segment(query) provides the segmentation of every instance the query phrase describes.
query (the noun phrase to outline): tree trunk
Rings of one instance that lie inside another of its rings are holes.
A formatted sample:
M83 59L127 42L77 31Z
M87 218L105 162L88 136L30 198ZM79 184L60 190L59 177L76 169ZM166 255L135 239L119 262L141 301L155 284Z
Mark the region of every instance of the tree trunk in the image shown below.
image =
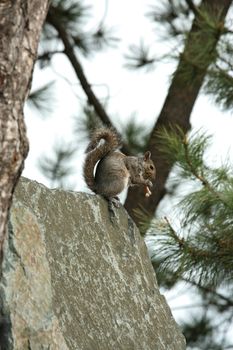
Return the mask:
M13 192L23 168L24 162L28 152L28 142L25 125L23 117L23 105L29 91L31 82L32 71L36 57L39 37L41 30L48 8L48 0L17 0L19 1L2 0L0 4L0 267L2 259L2 250L6 232L8 213L12 198Z
M130 188L125 204L127 210L136 223L140 222L134 211L135 208L143 208L152 218L157 206L166 193L165 185L169 174L173 165L167 163L162 153L159 149L159 139L157 134L158 130L162 127L168 128L177 125L186 133L190 128L190 116L195 102L205 77L208 67L212 62L212 56L210 51L209 59L204 68L201 69L193 65L194 64L186 59L192 49L193 41L193 33L197 33L198 29L197 22L199 15L197 10L191 30L186 40L186 44L170 86L169 91L158 119L152 131L150 139L146 149L152 152L152 158L156 166L157 172L156 186L151 197L145 198L142 188ZM208 6L209 11L220 14L221 21L224 21L225 17L232 2L231 0L203 0L201 6ZM184 69L188 67L193 70L194 76L194 80L188 84L184 80L182 76ZM198 37L200 41L199 45L205 45L206 38L204 34ZM219 37L216 38L211 49L212 53L215 50Z

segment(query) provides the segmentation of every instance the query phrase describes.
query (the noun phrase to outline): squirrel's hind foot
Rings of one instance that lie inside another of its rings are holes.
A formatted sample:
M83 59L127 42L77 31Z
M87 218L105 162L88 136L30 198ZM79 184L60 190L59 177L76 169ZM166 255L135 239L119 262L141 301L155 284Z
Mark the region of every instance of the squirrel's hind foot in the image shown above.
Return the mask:
M121 205L119 198L116 196L108 200L111 201L113 205L117 208L119 208Z
M119 196L111 197L104 196L104 197L108 202L108 204L109 208L113 208L114 207L119 208L121 205L121 203L118 197Z

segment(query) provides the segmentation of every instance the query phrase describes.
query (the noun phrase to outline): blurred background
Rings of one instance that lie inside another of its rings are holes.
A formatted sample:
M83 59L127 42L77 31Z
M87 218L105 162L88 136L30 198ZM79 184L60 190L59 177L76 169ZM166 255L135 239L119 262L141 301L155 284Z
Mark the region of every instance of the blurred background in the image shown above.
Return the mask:
M31 92L25 107L25 112L30 148L23 175L53 188L57 187L77 191L88 191L82 177L82 167L85 149L92 129L99 126L114 126L122 136L124 152L131 155L140 154L149 148L157 168L157 179L151 198L146 200L139 188L124 194L121 199L144 235L161 290L166 297L176 320L182 328L187 340L187 349L214 350L233 349L232 321L233 317L232 277L233 249L233 178L232 174L233 140L232 136L233 124L232 108L233 104L233 47L232 0L165 0L123 1L103 0L93 4L87 0L53 0L43 30L34 72Z

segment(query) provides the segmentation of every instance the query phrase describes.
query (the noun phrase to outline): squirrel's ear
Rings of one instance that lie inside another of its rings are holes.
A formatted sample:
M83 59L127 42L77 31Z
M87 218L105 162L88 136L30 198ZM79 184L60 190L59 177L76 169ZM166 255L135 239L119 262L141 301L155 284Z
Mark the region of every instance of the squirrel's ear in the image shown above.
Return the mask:
M150 159L151 157L151 153L152 152L148 151L144 154L144 160L146 161Z

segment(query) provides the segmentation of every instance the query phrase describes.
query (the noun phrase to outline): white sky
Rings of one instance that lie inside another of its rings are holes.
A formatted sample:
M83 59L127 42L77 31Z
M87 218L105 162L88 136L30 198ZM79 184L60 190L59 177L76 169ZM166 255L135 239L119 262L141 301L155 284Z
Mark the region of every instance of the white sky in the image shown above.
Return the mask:
M148 10L149 6L156 1L140 0L108 0L108 13L106 19L106 24L111 27L116 28L116 36L122 39L118 49L105 51L94 56L91 60L87 60L80 56L88 79L94 86L94 90L99 98L105 99L109 93L108 112L116 126L125 121L134 111L144 127L152 126L162 107L169 83L170 75L175 67L171 64L160 63L154 71L147 73L139 71L130 71L123 67L125 62L123 57L128 51L128 45L139 43L140 38L144 38L146 43L150 44L152 53L160 52L169 44L165 42L159 44L157 41L158 37L155 27L144 15ZM49 154L54 143L68 140L71 136L74 123L72 116L79 114L81 103L86 99L66 58L58 55L53 59L53 71L49 68L42 71L35 69L33 87L41 86L49 80L56 80L55 91L56 102L51 115L42 119L31 110L25 108L26 121L30 143L30 152L26 161L26 165L23 175L48 185L47 181L38 171L37 165L38 157L43 154ZM213 135L212 147L207 155L214 165L219 164L228 156L232 158L233 144L232 132L233 128L233 115L229 113L223 113L212 104L207 97L200 96L195 105L191 120L193 128L206 130ZM85 188L81 176L84 145L79 142L76 163L77 173L72 180L76 185L77 191ZM94 20L90 24L91 29L103 18L105 2L100 0L93 5ZM72 83L72 87L62 78L57 76L54 72L58 72ZM186 297L182 295L181 304L185 302ZM78 100L75 94L79 96Z

